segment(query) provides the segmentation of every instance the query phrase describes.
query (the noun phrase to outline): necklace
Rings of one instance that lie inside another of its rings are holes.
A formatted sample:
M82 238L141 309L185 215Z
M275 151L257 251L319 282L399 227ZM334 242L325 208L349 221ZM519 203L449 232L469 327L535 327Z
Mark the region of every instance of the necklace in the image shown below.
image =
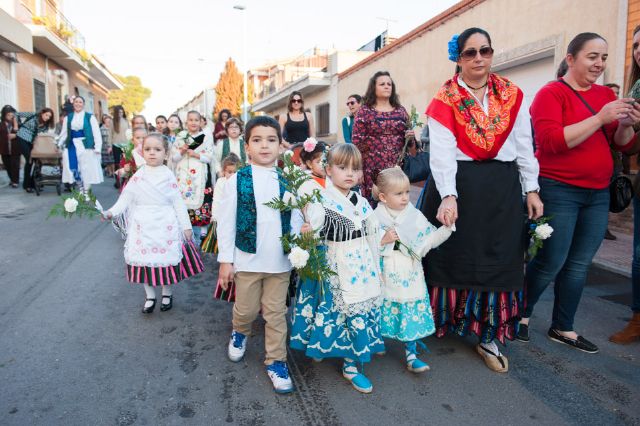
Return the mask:
M467 82L467 85L470 89L475 90L480 90L486 87L488 83L488 79L484 84L478 87L474 87L470 85Z

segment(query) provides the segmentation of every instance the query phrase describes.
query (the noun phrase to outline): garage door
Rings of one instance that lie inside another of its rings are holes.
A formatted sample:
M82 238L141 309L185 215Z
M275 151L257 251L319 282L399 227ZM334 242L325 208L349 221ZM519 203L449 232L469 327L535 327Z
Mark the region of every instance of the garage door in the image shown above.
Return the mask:
M548 82L555 79L555 70L553 56L533 61L497 71L498 74L503 76L512 81L523 90L526 103L530 105L538 90Z

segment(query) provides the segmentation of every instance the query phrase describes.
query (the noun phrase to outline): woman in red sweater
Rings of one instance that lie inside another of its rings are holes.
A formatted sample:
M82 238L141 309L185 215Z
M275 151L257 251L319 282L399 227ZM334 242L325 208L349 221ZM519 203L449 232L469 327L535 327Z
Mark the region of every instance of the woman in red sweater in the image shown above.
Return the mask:
M633 124L640 122L640 105L633 103L633 99L618 99L610 89L595 83L605 70L608 53L607 42L596 33L581 33L572 40L567 49L566 59L569 69L564 78L546 85L538 92L531 106L531 112L537 149L536 153L540 166L540 194L554 231L553 235L529 264L526 272L527 304L517 338L522 341L529 341L528 324L535 304L550 282L555 280L555 298L551 326L548 333L550 339L589 353L597 353L598 347L574 331L574 318L581 296L588 268L603 239L607 227L609 202L608 186L613 172L613 163L609 147L626 153L635 143Z

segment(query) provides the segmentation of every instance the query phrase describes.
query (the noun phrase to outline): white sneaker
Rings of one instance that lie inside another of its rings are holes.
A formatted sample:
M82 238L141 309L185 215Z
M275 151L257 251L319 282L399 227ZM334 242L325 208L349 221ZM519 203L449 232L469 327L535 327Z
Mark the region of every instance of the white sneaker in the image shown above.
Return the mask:
M242 360L244 356L246 349L247 338L244 334L234 331L232 332L228 347L228 355L229 359L233 362L238 362Z
M276 393L289 393L294 391L294 387L288 371L288 368L286 362L280 361L276 361L270 365L266 368L268 375L272 382L274 389Z

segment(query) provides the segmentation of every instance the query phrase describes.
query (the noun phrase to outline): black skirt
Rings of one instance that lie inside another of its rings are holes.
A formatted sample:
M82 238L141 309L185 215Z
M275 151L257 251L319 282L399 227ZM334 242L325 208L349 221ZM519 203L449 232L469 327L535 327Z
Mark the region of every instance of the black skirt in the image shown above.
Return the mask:
M425 269L427 281L430 286L481 291L517 291L523 288L523 265L526 242L525 213L518 168L515 162L485 161L459 161L456 182L458 194L458 219L456 223L456 230L449 239L438 248L429 252L425 260ZM439 226L436 216L441 199L434 182L431 178L427 190L423 212L430 222Z

